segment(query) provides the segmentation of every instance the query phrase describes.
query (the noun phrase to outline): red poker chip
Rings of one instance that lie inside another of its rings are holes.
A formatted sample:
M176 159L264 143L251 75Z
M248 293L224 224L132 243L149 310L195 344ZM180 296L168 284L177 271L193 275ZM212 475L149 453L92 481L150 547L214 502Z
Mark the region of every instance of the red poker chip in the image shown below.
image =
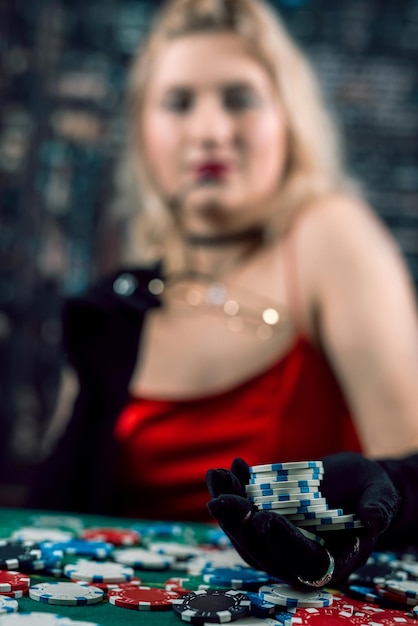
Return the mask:
M416 599L407 597L390 590L383 587L377 586L376 591L379 596L388 600L390 600L394 603L399 604L397 605L407 607L410 606L414 606L418 603Z
M338 613L332 613L324 614L318 608L316 613L299 613L299 610L295 614L291 619L286 621L286 626L315 626L347 626L357 623L350 621L351 618L344 616L339 616ZM307 611L307 609L301 609L300 611ZM363 621L362 626L366 626Z
M19 590L7 592L0 592L0 596L4 596L17 599L21 598L27 595L28 595L28 593L29 587L23 590Z
M352 605L355 613L358 612L363 612L367 614L373 614L377 611L385 607L381 607L376 603L371 603L370 601L362 600L348 596L342 595L338 597L345 600L348 604ZM334 600L335 603L335 597Z
M405 612L377 607L373 609L369 606L370 611L360 611L351 615L347 612L338 609L336 610L331 607L297 609L292 618L287 620L285 625L300 626L380 626L393 626L398 623L400 626L417 625L417 620L407 616Z
M357 622L353 622L353 624L358 624L363 626L367 626L367 624L382 626L393 626L397 625L402 626L409 625L413 625L417 626L417 620L409 616L402 610L379 608L381 607L376 607L375 611L366 613L355 613L353 617L361 620Z
M97 528L90 528L83 531L82 538L89 541L101 541L112 544L115 546L129 546L138 545L141 540L141 536L139 532L133 529L111 528L104 528L101 527Z
M191 590L184 587L184 583L189 581L191 579L187 578L173 577L166 580L164 584L166 590L175 592L179 595L189 594Z
M27 589L30 585L30 578L26 575L16 571L8 570L0 570L0 593L3 594L3 592L10 592L19 590L23 590Z
M286 621L286 625L304 626L315 625L319 626L323 624L327 626L366 626L367 622L364 621L364 618L358 621L354 613L354 607L349 605L345 606L339 606L340 603L337 600L337 606L332 605L328 607L314 608L297 608L293 616Z
M82 581L75 580L73 581L79 584L93 586L98 588L105 592L112 590L123 588L129 586L141 586L142 581L139 577L134 577L128 581L122 582L113 583L109 582L104 582Z
M343 595L333 595L333 602L331 606L326 608L331 608L334 610L343 611L344 613L353 615L355 611L355 606L351 598Z
M147 610L152 611L163 610L167 610L171 609L172 601L178 598L178 594L164 589L143 586L137 587L132 586L114 590L109 590L108 595L109 602L115 606L135 610Z

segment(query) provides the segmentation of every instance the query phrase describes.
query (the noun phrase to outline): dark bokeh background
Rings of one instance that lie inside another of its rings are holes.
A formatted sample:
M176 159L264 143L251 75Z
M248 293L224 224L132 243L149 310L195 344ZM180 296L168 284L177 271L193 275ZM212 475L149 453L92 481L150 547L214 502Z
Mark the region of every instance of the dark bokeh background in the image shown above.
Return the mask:
M125 129L123 99L127 67L137 44L160 1L145 0L0 0L0 505L19 505L27 476L37 458L39 446L55 398L60 334L59 306L63 296L83 290L91 280L115 266L118 253L118 225L109 217L114 195L114 169L123 147ZM418 0L271 0L316 66L328 97L344 128L350 166L366 185L370 201L398 240L416 282L418 278Z

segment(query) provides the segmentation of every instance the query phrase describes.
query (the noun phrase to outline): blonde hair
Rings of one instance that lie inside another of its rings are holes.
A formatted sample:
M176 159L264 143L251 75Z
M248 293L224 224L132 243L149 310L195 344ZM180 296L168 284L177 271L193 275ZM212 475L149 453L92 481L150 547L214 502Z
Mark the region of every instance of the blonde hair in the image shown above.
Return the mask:
M335 191L357 191L357 187L347 174L343 163L340 137L329 109L325 103L317 77L305 56L289 35L280 18L263 0L170 0L157 16L148 36L141 45L131 67L128 95L129 114L133 138L140 118L148 80L153 71L154 61L164 45L175 38L199 32L230 32L242 38L256 58L265 68L277 90L287 119L289 154L285 173L278 190L276 223L271 226L283 230L300 207L313 198ZM127 257L131 260L153 259L162 253L176 255L179 242L171 212L164 204L147 173L143 157L131 140L122 172L122 185L131 191L136 187L136 209L129 224L132 248L127 241ZM118 207L124 206L121 200Z

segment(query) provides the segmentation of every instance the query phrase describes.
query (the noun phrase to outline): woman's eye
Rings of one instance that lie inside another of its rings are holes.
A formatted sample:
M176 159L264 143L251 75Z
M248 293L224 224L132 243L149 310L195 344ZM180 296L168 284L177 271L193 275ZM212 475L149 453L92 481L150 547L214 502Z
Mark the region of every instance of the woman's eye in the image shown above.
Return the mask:
M234 111L238 111L243 110L257 106L259 102L256 94L251 90L247 88L234 88L227 90L224 94L223 98L224 106L228 109Z
M180 91L178 92L173 92L169 94L164 98L163 102L163 106L170 111L183 113L189 110L192 104L192 97L190 93Z

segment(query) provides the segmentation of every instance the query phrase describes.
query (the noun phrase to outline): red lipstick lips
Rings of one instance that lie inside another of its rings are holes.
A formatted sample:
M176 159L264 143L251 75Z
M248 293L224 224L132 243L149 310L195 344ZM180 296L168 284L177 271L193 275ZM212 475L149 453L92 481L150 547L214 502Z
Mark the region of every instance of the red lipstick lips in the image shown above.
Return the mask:
M229 171L229 167L225 164L218 162L208 162L203 164L196 168L196 172L199 178L210 179L215 179L222 178Z

